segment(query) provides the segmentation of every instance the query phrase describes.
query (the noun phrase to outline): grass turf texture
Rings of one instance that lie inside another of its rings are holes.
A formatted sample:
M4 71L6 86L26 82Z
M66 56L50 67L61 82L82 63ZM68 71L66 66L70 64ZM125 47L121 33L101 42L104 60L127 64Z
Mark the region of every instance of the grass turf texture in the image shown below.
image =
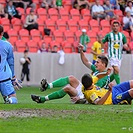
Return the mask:
M32 101L30 97L31 94L44 95L46 95L58 89L50 89L44 92L40 92L37 87L25 87L19 91L17 91L17 95L19 102L18 104L13 105L7 104L3 104L3 100L0 96L0 112L4 111L8 113L6 115L2 113L1 112L0 116L5 115L5 118L0 117L0 133L35 133L128 133L133 132L133 104L131 105L90 105L74 104L70 103L70 100L68 95L61 99L48 101L46 103L42 104L38 104ZM10 113L14 113L14 115L10 115Z

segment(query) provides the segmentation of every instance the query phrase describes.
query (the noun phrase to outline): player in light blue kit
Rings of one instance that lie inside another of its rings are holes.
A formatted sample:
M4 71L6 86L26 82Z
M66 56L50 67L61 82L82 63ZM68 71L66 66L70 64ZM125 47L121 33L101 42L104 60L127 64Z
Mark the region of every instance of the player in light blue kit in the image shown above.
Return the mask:
M22 87L20 83L16 78L14 72L14 59L13 48L11 44L7 41L3 40L0 39L0 92L5 102L5 103L9 103L13 104L18 103L18 101L16 95L15 89L18 89ZM4 30L2 26L0 24L0 38L2 38L3 32Z

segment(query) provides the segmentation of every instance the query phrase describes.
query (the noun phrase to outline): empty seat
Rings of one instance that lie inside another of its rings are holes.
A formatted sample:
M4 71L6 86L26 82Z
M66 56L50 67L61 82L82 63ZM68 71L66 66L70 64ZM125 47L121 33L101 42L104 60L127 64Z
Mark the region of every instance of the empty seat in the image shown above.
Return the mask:
M69 13L68 10L63 9L65 8L60 8L59 11L60 18L63 20L67 20L66 21L70 19Z
M74 32L73 32L69 30L65 31L64 34L65 40L69 42L70 43L74 43L75 41L75 39Z
M31 40L27 42L27 44L29 52L37 52L38 50L38 46L37 42L33 41L35 40Z
M45 20L46 29L47 28L51 29L51 31L57 30L56 29L56 25L55 21L51 19L49 19Z
M54 30L56 31L53 31L54 40L59 43L62 43L60 42L64 41L64 39L63 32L59 30Z
M87 21L83 19L81 20L78 21L78 23L81 31L83 29L89 30L89 25L88 21Z
M61 31L66 31L68 29L66 21L62 19L59 19L56 21L57 29Z
M4 31L8 31L11 27L10 22L8 18L1 18L0 21L4 29Z
M40 19L37 19L38 27L38 29L41 33L43 37L44 35L44 20Z
M19 32L20 39L25 42L28 42L30 39L29 31L25 29L21 29Z
M87 21L89 21L91 18L90 10L88 9L82 9L81 12L82 18Z
M100 22L101 30L109 32L111 31L111 26L109 21L107 20L101 20Z
M31 38L33 41L38 42L41 40L41 36L40 31L36 29L32 29L30 32Z
M12 29L10 29L9 31L8 29L9 39L11 44L15 44L15 43L18 39L18 32L16 30Z
M59 18L58 11L56 8L49 8L48 10L48 14L50 18L51 19L55 21L56 20Z
M69 30L73 32L76 32L79 28L78 24L76 23L78 22L72 19L71 19L67 21L68 27Z
M13 18L11 21L12 26L14 30L19 31L21 28L22 30L22 24L21 20L17 18Z
M46 9L42 8L38 8L37 10L37 14L39 18L39 19L46 20L47 18L47 13Z
M21 40L17 40L15 43L16 45L16 51L19 52L25 52L23 51L27 49L26 43Z
M97 20L93 19L92 18L89 22L91 30L98 32L100 29L100 27Z
M80 15L79 10L73 8L73 9L70 10L71 19L76 20L74 21L79 21L80 19Z

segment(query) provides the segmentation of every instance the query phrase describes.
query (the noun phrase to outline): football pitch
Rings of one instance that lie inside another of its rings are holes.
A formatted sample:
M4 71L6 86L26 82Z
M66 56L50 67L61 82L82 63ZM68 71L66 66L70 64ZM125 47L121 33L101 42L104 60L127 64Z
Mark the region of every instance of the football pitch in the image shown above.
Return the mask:
M19 103L14 105L8 104L3 104L3 100L1 96L0 97L0 133L133 133L133 104L131 105L100 105L78 104L74 104L70 103L70 100L68 95L61 99L48 101L43 104L38 104L32 101L30 97L31 94L35 94L43 96L48 94L59 89L59 88L54 89L50 89L44 92L40 92L38 88L39 87L22 87L24 88L18 91L17 90L17 95Z

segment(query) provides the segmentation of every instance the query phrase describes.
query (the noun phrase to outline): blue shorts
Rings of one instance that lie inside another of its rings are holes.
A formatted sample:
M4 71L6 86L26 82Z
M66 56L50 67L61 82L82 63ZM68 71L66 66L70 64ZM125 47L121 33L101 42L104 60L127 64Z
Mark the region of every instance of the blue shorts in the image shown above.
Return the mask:
M15 94L15 91L13 86L11 80L7 80L9 81L1 82L0 85L0 91L3 97L4 96L8 96L12 94Z
M122 83L117 85L113 87L112 92L112 100L113 104L118 104L123 101L125 100L130 103L132 99L131 96L130 96L128 91L130 90L130 86L129 82L124 82Z

